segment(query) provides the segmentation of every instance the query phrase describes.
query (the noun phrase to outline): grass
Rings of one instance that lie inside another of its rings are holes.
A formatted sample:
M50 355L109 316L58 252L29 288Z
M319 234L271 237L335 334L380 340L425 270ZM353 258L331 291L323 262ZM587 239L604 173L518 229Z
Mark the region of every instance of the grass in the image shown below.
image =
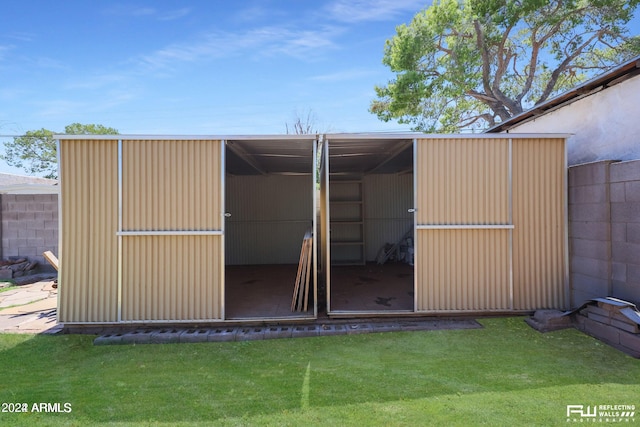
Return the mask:
M7 283L10 285L0 288L0 293L1 293L19 288L18 287L14 282L4 282L2 283Z
M482 319L485 329L444 331L403 332L278 340L219 343L111 346L92 346L92 336L52 336L0 335L0 402L56 402L72 404L72 413L0 413L0 425L205 425L241 426L250 425L355 425L448 425L538 425L542 426L567 425L566 404L615 404L640 405L640 362L573 329L541 334L529 328L520 318Z

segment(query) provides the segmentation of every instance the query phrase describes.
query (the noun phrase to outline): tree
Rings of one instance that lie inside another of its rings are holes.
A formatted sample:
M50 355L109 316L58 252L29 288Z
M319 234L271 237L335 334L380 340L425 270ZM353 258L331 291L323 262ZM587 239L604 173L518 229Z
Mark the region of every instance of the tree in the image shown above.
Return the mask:
M31 175L41 175L47 178L57 178L57 155L56 142L54 139L54 132L43 128L42 129L33 131L27 131L24 135L13 138L13 141L5 144L5 154L1 156L9 165L21 168ZM74 123L65 127L64 133L72 135L103 134L119 134L116 129L100 125L90 124L86 125Z
M296 111L293 124L291 126L285 122L286 134L295 134L299 135L312 134L318 134L319 132L316 128L316 114L310 109L304 114L305 118L301 117L300 113Z
M604 71L640 53L640 36L629 37L627 27L640 0L436 0L433 5L415 16L410 24L398 26L396 35L386 42L383 61L395 74L395 79L375 88L378 99L371 102L370 111L384 121L396 120L413 125L415 130L430 132L454 132L463 129L484 129L520 113L574 86L579 82Z

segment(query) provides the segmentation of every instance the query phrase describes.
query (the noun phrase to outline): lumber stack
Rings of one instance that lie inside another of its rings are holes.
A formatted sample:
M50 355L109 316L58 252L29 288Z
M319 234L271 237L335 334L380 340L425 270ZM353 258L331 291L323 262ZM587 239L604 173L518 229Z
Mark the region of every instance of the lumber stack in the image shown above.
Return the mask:
M25 258L18 258L14 259L0 260L0 279L10 279L35 274L35 269L37 266L37 261L30 261Z
M596 298L583 305L575 314L575 324L578 329L626 353L636 358L640 358L640 312L633 303L608 296L607 298Z
M312 265L312 245L313 239L311 231L307 231L304 235L296 278L291 305L291 311L297 311L299 312L308 310L308 305L310 281Z

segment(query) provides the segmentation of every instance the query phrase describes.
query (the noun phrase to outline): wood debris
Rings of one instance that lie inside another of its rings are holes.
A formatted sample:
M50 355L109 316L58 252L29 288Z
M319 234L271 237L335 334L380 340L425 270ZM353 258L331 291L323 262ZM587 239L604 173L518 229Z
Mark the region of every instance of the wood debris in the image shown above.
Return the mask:
M307 231L304 236L301 251L294 289L291 307L291 311L305 312L308 310L309 290L312 265L312 246L313 239L311 231Z
M10 279L23 276L32 274L37 266L37 261L30 261L25 258L15 258L17 259L0 260L0 278L5 279Z

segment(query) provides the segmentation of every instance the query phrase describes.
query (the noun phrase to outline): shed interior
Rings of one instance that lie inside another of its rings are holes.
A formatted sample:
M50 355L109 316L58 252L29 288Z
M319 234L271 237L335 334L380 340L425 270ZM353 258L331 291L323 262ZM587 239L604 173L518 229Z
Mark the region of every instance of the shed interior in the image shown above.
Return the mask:
M315 275L310 275L308 311L292 311L291 306L304 234L314 227L315 158L315 136L280 136L278 139L236 139L226 141L225 166L225 319L315 317Z
M343 137L336 136L328 140L324 146L329 152L323 158L328 165L328 177L324 176L324 185L328 184L328 196L323 192L325 199L323 206L329 205L328 214L320 224L330 230L328 239L329 265L323 271L328 293L329 314L364 312L414 311L414 278L413 255L414 221L412 210L414 206L414 145L412 139L357 138L347 135ZM326 174L327 168L323 166L322 171ZM327 257L325 252L323 262Z

